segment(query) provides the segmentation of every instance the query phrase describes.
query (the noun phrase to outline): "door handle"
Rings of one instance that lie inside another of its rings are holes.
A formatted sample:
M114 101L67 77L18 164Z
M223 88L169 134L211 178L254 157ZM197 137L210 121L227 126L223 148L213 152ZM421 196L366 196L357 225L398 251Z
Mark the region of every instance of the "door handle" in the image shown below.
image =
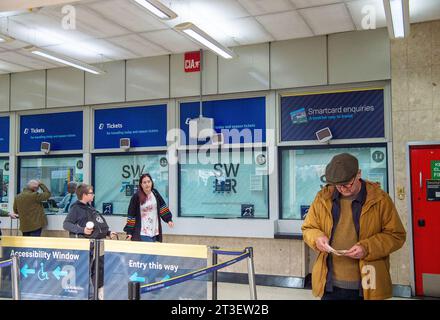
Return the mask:
M424 219L419 219L418 222L418 226L421 227L425 227L426 224Z
M422 179L423 181L422 176L422 172L419 172L419 185L421 190L423 187L423 182Z

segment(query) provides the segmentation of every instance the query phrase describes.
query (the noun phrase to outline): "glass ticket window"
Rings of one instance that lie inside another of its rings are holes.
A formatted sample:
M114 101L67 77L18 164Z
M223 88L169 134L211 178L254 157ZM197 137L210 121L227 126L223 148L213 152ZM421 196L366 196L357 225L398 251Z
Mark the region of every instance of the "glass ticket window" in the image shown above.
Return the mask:
M7 158L0 158L0 216L7 216L8 214L8 198L9 178L9 159Z
M281 170L280 174L281 184L281 218L299 220L304 218L310 205L313 201L318 191L326 184L324 177L326 166L334 155L346 152L352 154L358 158L363 179L372 181L379 182L384 191L388 191L388 184L387 149L385 145L377 145L373 146L316 148L286 148L281 149Z
M231 218L268 218L268 183L266 151L244 150L231 150L211 152L204 150L188 151L179 153L179 212L182 217Z
M122 215L126 215L131 197L136 193L138 189L140 176L145 173L149 173L153 180L155 190L156 188L168 204L168 163L165 151L160 153L112 155L95 155L94 160L94 175L95 207L101 212L105 214Z
M26 186L28 182L33 179L39 180L47 186L51 193L51 198L43 204L46 214L64 214L63 209L58 206L67 194L68 196L67 187L68 182L74 182L79 183L83 182L83 162L82 157L72 156L65 156L61 157L53 156L41 158L39 157L23 157L19 159L19 192L21 192Z

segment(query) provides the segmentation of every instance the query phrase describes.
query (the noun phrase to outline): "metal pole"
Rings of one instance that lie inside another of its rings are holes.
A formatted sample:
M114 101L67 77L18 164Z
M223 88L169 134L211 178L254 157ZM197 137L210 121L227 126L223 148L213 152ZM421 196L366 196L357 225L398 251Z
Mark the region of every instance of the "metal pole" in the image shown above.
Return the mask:
M99 275L99 255L100 251L99 248L100 244L100 240L96 239L94 241L94 260L95 266L94 264L95 273L95 277L93 287L94 285L94 290L93 294L94 300L98 300L98 295Z
M140 284L141 283L132 281L128 283L128 300L140 300Z
M253 258L253 248L248 246L245 250L249 252L248 263L248 273L250 292L250 299L253 300L257 300L257 295L255 279L255 274Z
M218 286L218 276L217 271L214 271L212 274L212 300L217 300ZM218 249L219 249L219 247L213 246L214 247L210 247L210 248L212 252L212 265L216 265L218 262L218 254L213 250Z
M11 273L12 289L12 299L15 300L20 300L19 280L19 261L18 256L14 255L13 254L12 259Z
M199 117L202 117L202 94L203 96L202 87L202 81L203 63L203 51L204 50L200 49L200 96Z

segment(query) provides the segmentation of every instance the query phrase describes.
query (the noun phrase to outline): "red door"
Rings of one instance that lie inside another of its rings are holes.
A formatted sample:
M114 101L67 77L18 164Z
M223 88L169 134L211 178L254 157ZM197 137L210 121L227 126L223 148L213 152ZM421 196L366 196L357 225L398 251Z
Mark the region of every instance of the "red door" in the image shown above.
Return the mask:
M413 247L414 255L415 279L416 295L431 296L440 296L440 146L412 146L410 149L410 159L412 202Z

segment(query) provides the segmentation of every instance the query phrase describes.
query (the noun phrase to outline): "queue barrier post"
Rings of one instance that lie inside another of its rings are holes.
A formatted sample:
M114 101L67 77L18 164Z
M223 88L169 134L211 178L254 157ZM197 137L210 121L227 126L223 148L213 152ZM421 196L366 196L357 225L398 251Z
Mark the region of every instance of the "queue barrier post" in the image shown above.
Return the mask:
M212 300L217 300L218 298L218 275L217 271L214 271L212 275ZM210 247L212 254L212 265L216 265L218 262L218 255L216 251L214 251L220 248L216 246L211 246L213 247Z
M14 255L12 257L11 273L12 291L12 299L15 300L20 300L19 279L19 260L18 256Z
M248 259L248 275L250 291L250 299L253 300L257 300L257 293L256 288L255 273L253 257L253 248L251 247L247 247L246 250L249 254Z
M140 300L140 283L138 282L130 281L128 285L128 300Z

